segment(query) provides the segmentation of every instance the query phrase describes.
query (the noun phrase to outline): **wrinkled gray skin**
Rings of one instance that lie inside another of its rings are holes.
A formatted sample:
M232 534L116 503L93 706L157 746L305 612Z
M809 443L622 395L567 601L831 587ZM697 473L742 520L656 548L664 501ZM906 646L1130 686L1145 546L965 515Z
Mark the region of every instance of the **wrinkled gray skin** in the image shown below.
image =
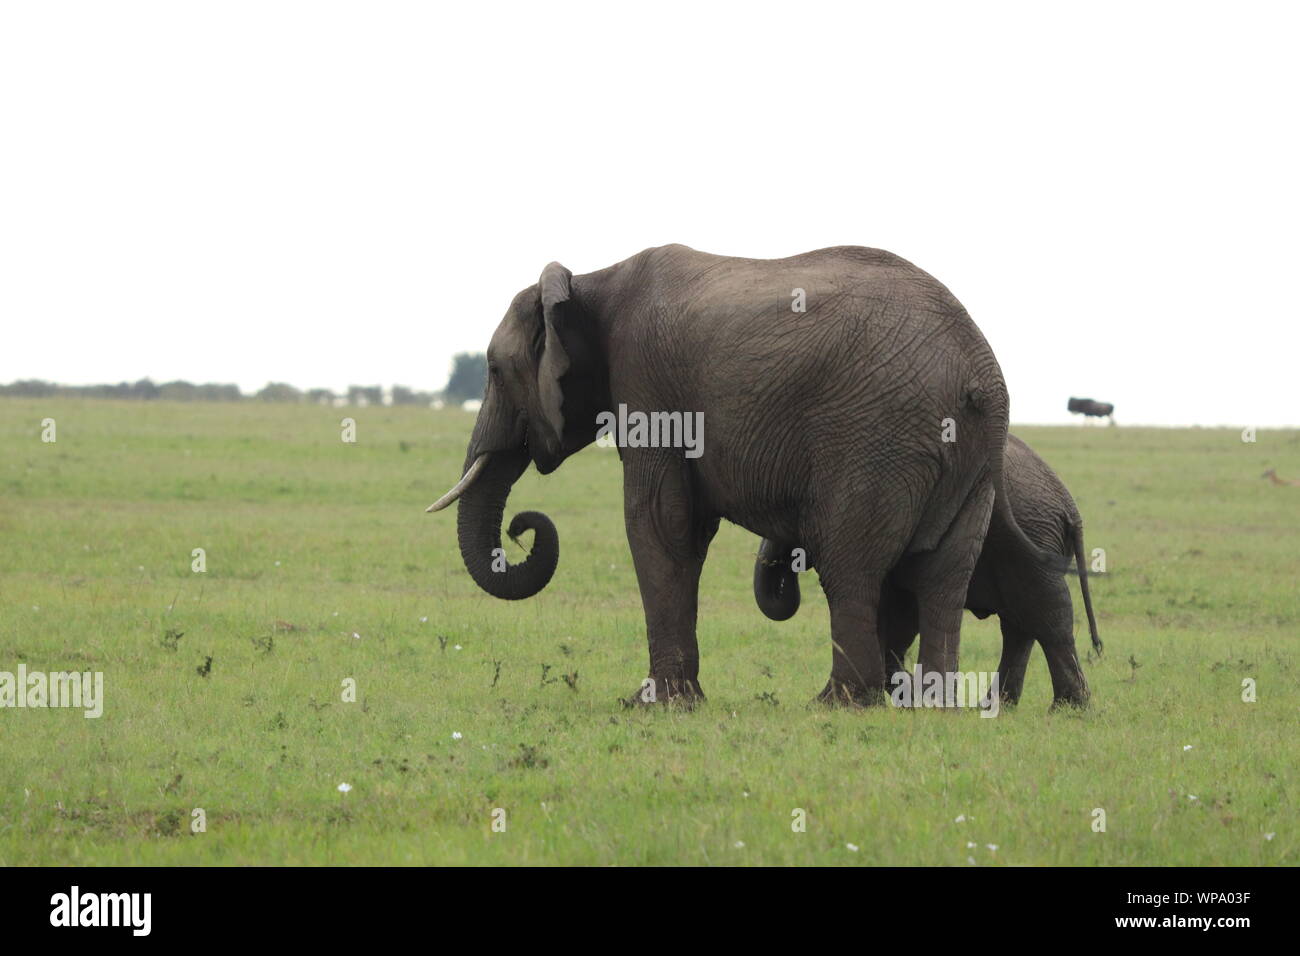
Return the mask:
M507 534L536 533L528 560L499 573L491 569L509 491L530 462L546 475L597 437L596 414L605 410L702 412L705 416L704 455L688 460L680 448L619 448L624 472L625 522L646 617L654 700L701 697L696 626L698 579L711 541L722 517L772 540L802 542L829 601L833 666L822 699L856 704L883 700L886 664L878 638L879 595L887 572L905 560L917 600L922 667L955 671L963 601L994 504L1023 539L999 491L1009 403L1000 368L981 334L957 300L935 279L887 251L841 246L774 261L722 257L674 245L647 250L609 268L576 277L556 262L513 300L488 347L489 383L467 451L459 498L458 535L463 562L483 591L508 600L531 596L546 586L557 564L558 542L552 522L535 511L515 516ZM806 312L791 309L796 288L806 292ZM953 420L957 441L941 441L945 419ZM454 488L431 511L457 498Z
M1072 604L1069 589L1062 576L1071 557L1075 558L1093 646L1102 651L1090 597L1081 521L1073 499L1055 472L1018 437L1008 434L1004 467L1007 491L1016 519L1026 536L1044 551L1064 558L1055 568L1028 552L998 513L993 516L968 589L964 605L980 619L998 613L1003 637L1003 652L998 668L1002 700L1012 704L1019 701L1031 646L1036 639L1046 654L1053 687L1054 705L1086 706L1090 694L1075 651ZM882 591L879 630L889 673L904 670L904 656L917 634L917 601L913 571L906 560L887 577ZM797 611L800 599L796 573L790 569L791 547L763 540L755 567L755 599L768 618L785 621Z

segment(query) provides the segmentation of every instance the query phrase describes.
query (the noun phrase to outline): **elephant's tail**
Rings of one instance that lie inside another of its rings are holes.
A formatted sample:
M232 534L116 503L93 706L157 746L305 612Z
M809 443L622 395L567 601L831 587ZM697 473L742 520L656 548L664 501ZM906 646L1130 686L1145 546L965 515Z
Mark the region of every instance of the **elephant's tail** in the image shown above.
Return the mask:
M990 473L995 491L994 507L1005 525L1010 529L1025 552L1033 556L1037 563L1063 574L1070 568L1070 558L1041 548L1027 536L1016 520L1006 488L1004 478L1005 447L1009 421L1009 401L1004 384L999 374L996 379L969 387L967 394L972 405L984 415L986 424L986 439Z
M1089 626L1092 645L1099 655L1103 652L1103 644L1099 635L1091 598L1085 554L1082 523L1079 521L1071 524L1069 532L1073 540L1073 549L1078 572L1081 593Z

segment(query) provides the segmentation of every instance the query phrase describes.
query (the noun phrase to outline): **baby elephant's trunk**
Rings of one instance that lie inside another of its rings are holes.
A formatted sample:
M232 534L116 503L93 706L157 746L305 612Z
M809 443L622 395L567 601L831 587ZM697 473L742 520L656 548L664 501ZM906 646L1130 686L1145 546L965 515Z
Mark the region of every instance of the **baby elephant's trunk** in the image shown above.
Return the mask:
M793 617L800 605L800 593L797 575L792 569L790 548L776 544L768 539L763 539L756 559L753 585L756 602L764 614L772 620L783 621Z

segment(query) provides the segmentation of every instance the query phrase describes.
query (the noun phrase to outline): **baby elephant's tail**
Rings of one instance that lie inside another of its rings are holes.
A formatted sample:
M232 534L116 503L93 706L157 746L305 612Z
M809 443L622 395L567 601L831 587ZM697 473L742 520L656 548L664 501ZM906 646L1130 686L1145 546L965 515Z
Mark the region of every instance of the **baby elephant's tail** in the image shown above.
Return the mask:
M1070 525L1070 534L1073 540L1074 555L1077 565L1080 587L1090 631L1092 645L1099 655L1103 652L1103 644L1099 636L1091 599L1083 538L1083 531L1081 522Z

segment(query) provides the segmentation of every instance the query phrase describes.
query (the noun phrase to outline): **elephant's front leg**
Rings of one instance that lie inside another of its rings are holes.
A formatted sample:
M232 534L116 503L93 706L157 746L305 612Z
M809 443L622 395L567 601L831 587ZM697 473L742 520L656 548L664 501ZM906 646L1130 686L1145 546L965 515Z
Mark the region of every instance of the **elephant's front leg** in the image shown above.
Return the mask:
M709 544L719 525L717 516L703 515L692 489L690 469L681 455L658 449L639 449L624 452L625 522L646 619L650 661L648 677L628 703L654 703L680 698L689 701L704 697L698 680L699 662L696 628L699 577Z

